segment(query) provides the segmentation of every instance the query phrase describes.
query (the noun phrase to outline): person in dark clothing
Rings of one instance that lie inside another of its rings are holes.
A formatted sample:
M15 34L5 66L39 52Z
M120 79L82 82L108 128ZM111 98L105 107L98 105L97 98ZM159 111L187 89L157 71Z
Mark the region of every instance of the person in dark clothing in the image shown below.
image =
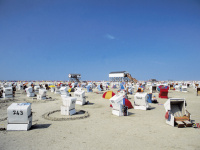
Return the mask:
M13 96L15 96L16 86L14 85L12 86L13 92Z
M46 90L49 90L48 84L45 84Z
M1 98L3 94L3 90L0 90L0 96Z
M24 91L27 87L24 83L23 85L23 89Z
M103 91L103 87L101 82L100 87L102 92Z

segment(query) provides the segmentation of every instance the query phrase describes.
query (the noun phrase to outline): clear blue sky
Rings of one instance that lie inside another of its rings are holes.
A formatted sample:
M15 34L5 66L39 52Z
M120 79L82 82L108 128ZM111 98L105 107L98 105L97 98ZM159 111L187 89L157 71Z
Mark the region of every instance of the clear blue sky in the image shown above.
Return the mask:
M134 77L139 80L145 80L153 78L160 80L166 80L170 79L177 80L200 80L200 0L99 0L16 0L0 0L0 61L1 67L0 80L68 80L68 73L80 73L83 80L107 80L109 72L116 71L128 71Z

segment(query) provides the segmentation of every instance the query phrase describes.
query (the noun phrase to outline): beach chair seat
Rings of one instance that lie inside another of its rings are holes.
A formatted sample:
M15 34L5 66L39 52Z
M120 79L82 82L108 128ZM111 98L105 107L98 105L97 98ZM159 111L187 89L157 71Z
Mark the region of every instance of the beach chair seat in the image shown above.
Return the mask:
M156 86L152 86L152 93L156 93L157 89L157 87Z
M189 121L190 120L188 116L183 116L181 117L174 117L174 120L177 121Z

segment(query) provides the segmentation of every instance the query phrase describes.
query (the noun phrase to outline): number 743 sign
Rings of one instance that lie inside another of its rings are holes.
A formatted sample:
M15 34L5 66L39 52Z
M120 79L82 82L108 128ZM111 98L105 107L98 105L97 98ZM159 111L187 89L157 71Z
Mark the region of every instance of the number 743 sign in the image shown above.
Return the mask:
M13 110L13 115L23 115L23 111Z

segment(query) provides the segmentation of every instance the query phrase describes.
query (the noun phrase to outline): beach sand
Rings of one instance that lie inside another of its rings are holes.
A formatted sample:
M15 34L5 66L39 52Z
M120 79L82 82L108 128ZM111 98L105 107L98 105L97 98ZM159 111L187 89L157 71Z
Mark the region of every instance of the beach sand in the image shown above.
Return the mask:
M29 150L46 149L50 150L71 149L77 150L82 149L90 149L94 150L99 149L151 149L200 149L200 144L199 140L200 136L200 129L194 128L193 127L181 128L173 127L165 123L165 110L163 105L167 99L160 99L158 97L158 93L154 94L158 99L159 103L160 104L150 104L153 109L145 111L141 110L129 109L129 116L119 117L112 115L112 108L109 107L109 100L102 98L102 94L90 93L86 93L87 99L90 103L84 106L76 105L76 110L80 111L81 110L88 112L89 116L82 119L76 118L86 114L75 115L76 120L56 121L47 120L41 116L46 113L57 110L60 110L60 106L62 105L61 96L50 92L49 90L47 93L48 97L52 97L52 101L41 101L33 100L20 92L16 90L16 96L13 101L7 101L4 103L0 103L0 119L7 117L7 108L11 103L32 102L33 122L32 128L28 131L0 131L0 150ZM168 97L172 98L173 97L186 98L187 104L187 110L192 114L192 120L195 120L195 123L200 123L200 96L196 96L195 89L189 88L187 93L173 91L169 91ZM52 118L63 118L58 111L51 115ZM6 127L7 123L7 119L0 122L0 128ZM129 99L133 105L134 95L128 95ZM116 93L117 93L117 90L112 90ZM4 100L2 97L0 101Z

